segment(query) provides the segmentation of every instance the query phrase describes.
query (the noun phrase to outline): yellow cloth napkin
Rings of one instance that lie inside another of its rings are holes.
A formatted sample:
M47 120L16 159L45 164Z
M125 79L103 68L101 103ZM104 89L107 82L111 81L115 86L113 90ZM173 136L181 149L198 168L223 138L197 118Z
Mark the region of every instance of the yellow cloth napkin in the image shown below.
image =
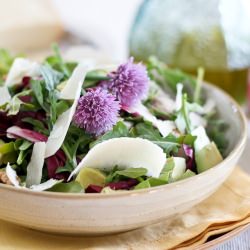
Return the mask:
M43 233L20 227L6 222L0 221L0 250L23 250L32 249L36 250L41 249L61 249L127 249L176 249L178 248L189 249L205 242L209 236L220 233L226 232L243 225L250 223L250 177L237 167L230 177L214 195L185 213L166 220L160 223L125 233L115 235L98 237L77 237L61 236Z

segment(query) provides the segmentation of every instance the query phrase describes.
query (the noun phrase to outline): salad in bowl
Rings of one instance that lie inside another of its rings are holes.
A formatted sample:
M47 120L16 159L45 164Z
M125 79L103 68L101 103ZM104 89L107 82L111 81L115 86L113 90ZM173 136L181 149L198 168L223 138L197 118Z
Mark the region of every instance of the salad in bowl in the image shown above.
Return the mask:
M203 69L199 69L197 79L178 70L170 68L155 58L150 58L145 64L136 62L131 58L117 66L95 65L85 62L68 62L63 60L56 45L54 54L40 63L21 57L12 58L6 51L1 51L0 70L0 183L14 186L19 189L29 189L35 191L44 191L88 194L89 193L100 193L104 194L136 190L165 185L195 176L219 164L227 153L227 142L224 135L227 124L219 118L215 101L202 92Z

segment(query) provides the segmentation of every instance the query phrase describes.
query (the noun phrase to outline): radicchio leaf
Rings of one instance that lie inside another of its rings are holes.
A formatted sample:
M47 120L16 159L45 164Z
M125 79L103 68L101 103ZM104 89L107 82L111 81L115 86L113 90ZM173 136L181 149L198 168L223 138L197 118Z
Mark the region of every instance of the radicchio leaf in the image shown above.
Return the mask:
M190 170L194 171L195 165L194 152L193 148L188 145L184 144L183 145L183 149L186 156L186 163L187 169L191 169Z
M85 193L101 193L101 192L103 188L103 187L96 185L91 185L93 184L89 185L85 190Z
M6 131L9 127L14 126L22 127L23 128L32 130L32 128L31 124L27 123L22 120L24 118L32 118L39 121L44 122L45 120L45 113L42 111L36 111L38 112L32 111L21 111L16 115L12 115L8 116L6 112L1 112L0 110L0 122L1 120L0 127L0 137L5 137L6 135Z
M58 180L62 180L66 181L69 176L69 172L56 173L57 169L61 167L65 166L66 160L66 156L62 150L61 149L57 151L55 155L49 157L45 160L47 168L49 178L58 179Z
M26 129L21 128L17 126L13 126L7 129L7 137L12 138L22 138L35 143L36 142L46 142L48 137L38 132L32 130Z
M127 180L121 181L109 183L105 186L107 186L114 190L122 190L120 189L128 190L139 183L138 182L136 179L129 179Z
M24 95L26 96L20 96L18 97L22 102L27 103L31 103L32 101L32 96L28 95Z

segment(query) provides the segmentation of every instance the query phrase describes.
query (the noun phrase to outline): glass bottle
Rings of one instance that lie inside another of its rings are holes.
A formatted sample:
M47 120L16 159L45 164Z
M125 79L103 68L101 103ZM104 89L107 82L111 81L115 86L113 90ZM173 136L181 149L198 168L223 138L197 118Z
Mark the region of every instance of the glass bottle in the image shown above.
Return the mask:
M225 90L241 103L244 101L247 95L247 85L248 69L250 65L250 1L246 0L212 0L208 1L200 0L192 0L188 1L184 0L145 0L138 11L130 36L130 53L138 60L146 60L151 55L155 55L161 60L171 66L180 68L188 72L196 74L197 68L201 66L205 68L205 80L213 83L219 86Z

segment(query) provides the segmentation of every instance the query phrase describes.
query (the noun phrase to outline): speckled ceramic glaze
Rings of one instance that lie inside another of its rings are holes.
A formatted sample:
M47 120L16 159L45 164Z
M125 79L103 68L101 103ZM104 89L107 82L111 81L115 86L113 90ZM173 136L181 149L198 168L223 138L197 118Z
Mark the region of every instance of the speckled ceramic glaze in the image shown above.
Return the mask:
M201 174L175 183L137 191L127 191L119 193L104 194L69 194L31 191L0 184L0 219L8 221L31 228L48 232L74 234L104 234L113 233L130 230L154 223L173 215L186 211L206 198L214 192L225 180L229 176L237 162L244 148L247 136L246 127L246 121L240 107L226 94L217 88L206 83L204 87L208 96L215 100L221 116L230 126L225 135L228 139L228 155L225 160L213 168Z

